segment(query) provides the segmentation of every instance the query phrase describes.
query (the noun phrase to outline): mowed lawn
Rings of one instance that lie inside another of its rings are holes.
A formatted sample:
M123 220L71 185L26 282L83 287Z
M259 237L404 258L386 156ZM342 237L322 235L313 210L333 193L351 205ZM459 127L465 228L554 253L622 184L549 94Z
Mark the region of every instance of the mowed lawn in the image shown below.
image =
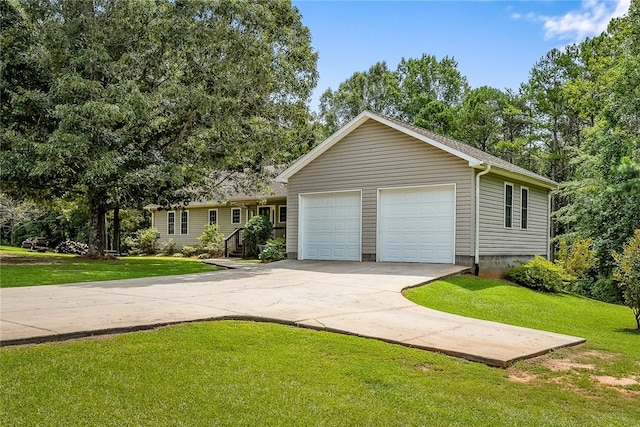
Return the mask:
M368 339L272 324L234 321L194 323L97 339L0 349L0 426L62 425L239 426L336 426L640 426L640 388L635 381L640 371L640 335L630 329L633 325L630 309L569 296L554 296L538 293L502 282L463 277L441 281L408 292L411 299L427 298L426 304L448 306L469 305L470 314L485 318L512 316L514 308L521 311L511 323L532 321L532 326L552 326L555 331L581 335L589 340L586 345L560 350L550 355L523 362L505 370L442 355ZM611 379L625 380L629 385L615 384Z
M4 246L0 246L0 287L14 287L47 285L136 278L174 275L213 271L221 268L205 264L196 259L163 257L125 257L112 260L94 260L89 258L63 254L31 252L27 250Z

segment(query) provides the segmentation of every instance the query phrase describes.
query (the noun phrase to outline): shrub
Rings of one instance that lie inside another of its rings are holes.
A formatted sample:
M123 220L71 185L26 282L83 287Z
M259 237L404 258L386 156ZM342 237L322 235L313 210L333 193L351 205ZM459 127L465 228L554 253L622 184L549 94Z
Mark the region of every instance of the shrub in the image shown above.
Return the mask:
M589 296L595 299L605 302L616 304L623 304L624 302L622 291L613 278L609 277L599 277L593 284L591 287Z
M259 259L263 261L276 261L284 259L286 256L286 240L281 237L274 239L268 240L266 246L259 255Z
M199 247L189 246L183 246L181 251L184 256L187 257L191 257L199 254L200 250L200 248Z
M172 256L175 252L175 248L176 244L175 240L171 238L167 241L163 242L161 248L160 253L165 256Z
M172 256L176 258L179 258L185 256L180 252L176 252L178 253L174 253Z
M224 234L218 231L215 224L204 226L204 230L202 235L198 237L198 239L202 246L202 252L209 257L221 256L223 251Z
M578 240L571 245L571 249L567 254L566 259L563 266L566 272L573 276L578 278L585 277L595 266L598 261L596 256L596 252L592 247L592 238L587 238L589 239Z
M613 257L616 265L614 269L614 279L618 281L618 285L622 291L625 304L632 309L636 320L637 328L640 329L640 229L636 229L628 243L624 245L622 253L612 252Z
M157 229L153 228L146 228L148 229L143 229L136 232L134 237L129 237L126 239L126 243L131 249L131 254L155 254L157 250Z
M258 215L253 217L246 223L244 233L244 242L247 248L247 255L250 256L257 257L259 253L258 249L258 245L264 245L271 236L273 231L273 227L269 219L262 215Z
M561 267L540 256L535 256L535 258L527 262L517 261L519 265L511 267L507 272L506 276L511 280L521 285L537 290L549 292L557 292L562 289L565 279L566 274Z

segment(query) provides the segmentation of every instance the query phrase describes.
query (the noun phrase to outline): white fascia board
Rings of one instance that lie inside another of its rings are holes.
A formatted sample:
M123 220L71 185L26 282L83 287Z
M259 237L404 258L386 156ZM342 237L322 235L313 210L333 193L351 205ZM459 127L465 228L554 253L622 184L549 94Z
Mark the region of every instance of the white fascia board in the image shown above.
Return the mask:
M276 177L274 181L281 183L287 183L289 178L330 148L358 127L372 116L368 111L364 111L341 128L309 152L301 157Z

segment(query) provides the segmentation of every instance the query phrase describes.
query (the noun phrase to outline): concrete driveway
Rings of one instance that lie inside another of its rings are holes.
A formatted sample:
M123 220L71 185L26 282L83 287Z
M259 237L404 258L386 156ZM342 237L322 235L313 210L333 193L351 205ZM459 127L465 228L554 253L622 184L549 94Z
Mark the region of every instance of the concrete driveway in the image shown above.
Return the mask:
M242 264L239 269L189 275L51 286L0 289L0 343L4 345L45 341L140 329L188 321L223 319L248 319L270 321L323 330L347 333L444 353L497 366L506 366L514 361L543 354L552 349L583 343L584 339L448 314L415 305L401 295L402 289L461 272L466 268L455 265L302 261L287 260L271 264Z

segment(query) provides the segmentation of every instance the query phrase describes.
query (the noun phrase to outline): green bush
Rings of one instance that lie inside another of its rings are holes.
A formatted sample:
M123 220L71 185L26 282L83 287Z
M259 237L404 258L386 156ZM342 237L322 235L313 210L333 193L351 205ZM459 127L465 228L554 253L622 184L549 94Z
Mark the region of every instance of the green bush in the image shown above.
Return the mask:
M635 317L638 329L640 329L640 229L636 229L628 243L623 246L623 253L618 253L613 250L612 255L616 264L614 271L614 279L618 281L618 285L622 291L625 304L632 309Z
M247 256L256 257L259 255L258 245L264 245L272 235L273 227L269 219L262 215L258 215L251 218L246 224L243 236L247 251Z
M192 257L198 255L200 251L200 248L196 246L183 246L181 251L184 256L187 257Z
M176 244L175 240L171 238L171 239L162 243L160 253L165 256L172 256L175 252L175 248Z
M601 301L616 304L623 304L624 302L622 292L613 278L609 277L600 277L592 284L590 291L590 297Z
M563 266L566 272L575 277L579 278L584 277L594 268L598 261L596 256L596 252L592 247L592 238L575 241L567 255L567 256Z
M286 242L285 238L280 237L275 239L268 240L265 247L259 255L259 259L263 261L276 261L284 259L286 256Z
M204 230L202 235L198 237L198 239L202 246L202 252L208 256L206 257L217 257L221 256L223 252L224 234L218 231L217 226L212 224L204 227Z
M561 267L540 256L535 256L535 258L527 262L517 261L519 265L511 267L507 272L506 276L511 280L521 285L537 290L548 292L559 292L563 287L567 275Z
M148 228L146 229L138 230L133 237L126 238L126 245L131 248L130 254L155 254L157 250L157 229L153 228Z

